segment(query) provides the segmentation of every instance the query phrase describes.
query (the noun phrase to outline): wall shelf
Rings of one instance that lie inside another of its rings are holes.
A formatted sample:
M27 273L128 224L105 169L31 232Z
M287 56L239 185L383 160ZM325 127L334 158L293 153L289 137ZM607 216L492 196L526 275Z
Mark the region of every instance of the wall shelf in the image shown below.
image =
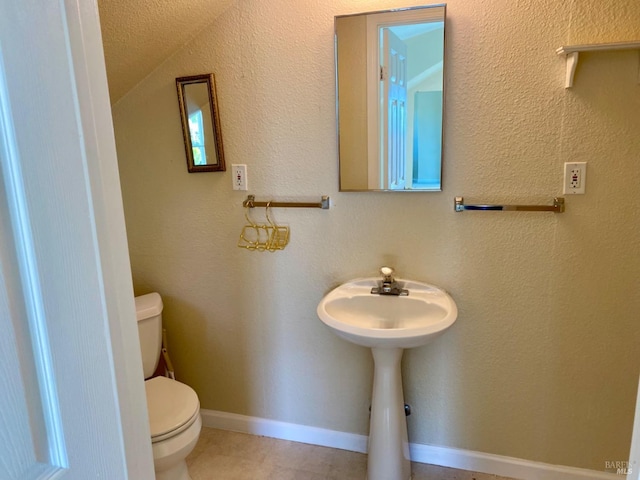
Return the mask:
M630 42L603 43L599 44L589 44L566 46L562 46L555 51L559 55L565 55L566 59L566 67L565 88L571 88L573 85L575 72L578 62L580 52L608 51L615 50L632 50L630 49L640 50L640 41L634 41Z

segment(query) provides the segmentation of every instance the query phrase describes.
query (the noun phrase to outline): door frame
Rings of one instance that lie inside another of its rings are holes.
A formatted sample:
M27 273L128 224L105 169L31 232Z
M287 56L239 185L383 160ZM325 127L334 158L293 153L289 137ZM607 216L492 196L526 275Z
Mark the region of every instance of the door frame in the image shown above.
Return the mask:
M628 467L630 471L627 475L627 480L640 480L640 380L639 382L633 427L632 436L632 440L630 450Z
M26 478L86 479L99 478L150 480L154 478L152 453L122 200L97 3L78 0L52 2L0 0L0 10L5 20L0 19L0 60L5 78L0 80L4 100L0 106L0 166L3 172L0 193L5 195L7 216L11 218L11 233L15 247L8 262L20 266L6 274L13 287L2 291L11 304L21 304L8 321L31 332L32 343L15 343L18 354L0 350L0 360L24 360L26 353L35 357L44 352L45 368L37 363L39 391L14 396L7 401L31 415L27 423L0 416L12 435L0 441L6 456L14 465L44 465L44 474L29 473ZM35 442L23 442L18 449L10 437L28 438L30 434ZM34 422L42 424L59 422L52 436L50 427L34 428ZM40 326L44 335L34 341L33 326ZM60 109L60 96L71 100ZM47 410L46 402L54 402L54 408ZM27 406L20 407L20 399L25 398Z

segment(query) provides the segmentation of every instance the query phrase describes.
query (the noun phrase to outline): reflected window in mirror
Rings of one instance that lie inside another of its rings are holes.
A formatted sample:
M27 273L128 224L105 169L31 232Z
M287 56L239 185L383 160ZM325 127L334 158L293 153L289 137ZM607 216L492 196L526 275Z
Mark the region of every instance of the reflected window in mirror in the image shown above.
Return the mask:
M177 78L176 81L187 163L189 173L212 171L225 171L225 164L215 86L214 74L201 75Z
M432 6L340 16L335 18L335 29L338 132L341 191L440 191L442 183L443 96L445 5Z
M204 139L203 126L203 119L202 110L198 108L195 112L190 114L188 120L192 146L193 160L194 166L207 165L207 158Z

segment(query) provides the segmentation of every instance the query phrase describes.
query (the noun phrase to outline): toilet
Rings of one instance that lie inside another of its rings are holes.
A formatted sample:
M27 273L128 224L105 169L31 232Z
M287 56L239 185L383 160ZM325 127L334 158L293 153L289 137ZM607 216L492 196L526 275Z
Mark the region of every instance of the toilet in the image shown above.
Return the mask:
M202 426L199 400L195 391L191 387L163 376L151 378L157 368L162 349L162 300L158 292L135 297L136 311L145 379L145 386L156 480L191 480L185 460L197 443Z

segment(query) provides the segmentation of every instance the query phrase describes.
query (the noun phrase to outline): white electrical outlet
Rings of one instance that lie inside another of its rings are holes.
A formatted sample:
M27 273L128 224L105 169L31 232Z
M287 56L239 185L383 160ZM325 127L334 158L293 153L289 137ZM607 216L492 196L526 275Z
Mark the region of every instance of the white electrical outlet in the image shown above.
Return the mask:
M571 163L567 162L564 165L564 173L563 194L585 194L586 178L586 170L587 162L575 162Z
M247 171L247 164L232 164L232 174L233 190L248 190Z

